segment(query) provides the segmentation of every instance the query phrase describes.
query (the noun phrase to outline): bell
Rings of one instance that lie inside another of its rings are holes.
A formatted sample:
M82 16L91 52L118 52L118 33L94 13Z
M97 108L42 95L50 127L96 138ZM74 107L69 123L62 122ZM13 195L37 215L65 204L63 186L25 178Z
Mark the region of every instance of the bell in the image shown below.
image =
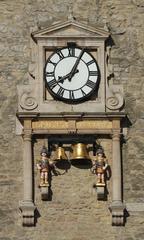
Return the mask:
M56 155L55 160L59 161L60 160L68 160L67 156L63 147L59 146L56 151Z
M82 143L76 143L78 144L73 144L72 147L73 151L73 155L71 159L72 160L84 160L82 159L86 160L90 160L90 159L86 146L86 144Z

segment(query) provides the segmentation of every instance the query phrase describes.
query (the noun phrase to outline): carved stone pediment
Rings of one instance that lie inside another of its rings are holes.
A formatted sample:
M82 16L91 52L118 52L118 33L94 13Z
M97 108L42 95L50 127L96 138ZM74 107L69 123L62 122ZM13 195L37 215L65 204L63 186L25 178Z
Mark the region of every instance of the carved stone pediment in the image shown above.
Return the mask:
M104 29L96 27L92 27L82 23L80 23L76 21L65 21L67 22L59 23L55 24L49 27L42 30L37 31L32 33L33 38L37 41L39 39L43 39L49 37L68 37L68 38L72 36L73 37L93 37L101 39L104 39L108 37L109 35L108 31L105 31Z

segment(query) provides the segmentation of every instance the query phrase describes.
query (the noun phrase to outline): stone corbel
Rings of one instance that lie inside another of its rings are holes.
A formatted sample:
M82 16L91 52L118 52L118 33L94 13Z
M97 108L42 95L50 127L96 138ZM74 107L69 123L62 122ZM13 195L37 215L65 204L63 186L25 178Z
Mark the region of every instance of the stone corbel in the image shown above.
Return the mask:
M112 203L111 207L110 205L110 210L112 214L112 226L124 226L125 222L124 215L125 207L122 202L121 204L119 203Z
M97 200L104 200L105 198L105 186L96 186L97 198Z
M21 210L22 214L22 225L25 226L34 226L35 224L35 214L36 206L31 202L21 201L20 204L19 209Z
M43 186L45 187L40 187L41 195L41 200L46 201L44 200L48 200L49 188L51 187L47 186Z

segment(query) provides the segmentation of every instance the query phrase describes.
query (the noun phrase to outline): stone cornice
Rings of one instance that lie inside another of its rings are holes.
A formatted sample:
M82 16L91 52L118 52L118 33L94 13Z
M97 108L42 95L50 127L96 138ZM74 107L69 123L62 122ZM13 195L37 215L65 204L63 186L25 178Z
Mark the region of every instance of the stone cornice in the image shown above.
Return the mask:
M118 112L100 113L80 113L51 113L27 112L18 112L17 115L18 118L22 120L23 119L39 119L43 118L50 119L103 119L101 118L108 119L121 119L125 117L126 117L126 113L122 112Z

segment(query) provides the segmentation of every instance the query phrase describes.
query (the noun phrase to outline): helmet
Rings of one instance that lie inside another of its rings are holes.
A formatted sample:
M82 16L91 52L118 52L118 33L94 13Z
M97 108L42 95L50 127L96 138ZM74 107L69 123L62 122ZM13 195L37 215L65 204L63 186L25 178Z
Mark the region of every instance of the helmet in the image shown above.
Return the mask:
M46 153L44 154L48 155L48 152L46 147L44 145L43 148L42 148L40 153L42 156L42 153Z
M99 148L96 153L97 155L100 154L104 155L104 152L102 148Z

